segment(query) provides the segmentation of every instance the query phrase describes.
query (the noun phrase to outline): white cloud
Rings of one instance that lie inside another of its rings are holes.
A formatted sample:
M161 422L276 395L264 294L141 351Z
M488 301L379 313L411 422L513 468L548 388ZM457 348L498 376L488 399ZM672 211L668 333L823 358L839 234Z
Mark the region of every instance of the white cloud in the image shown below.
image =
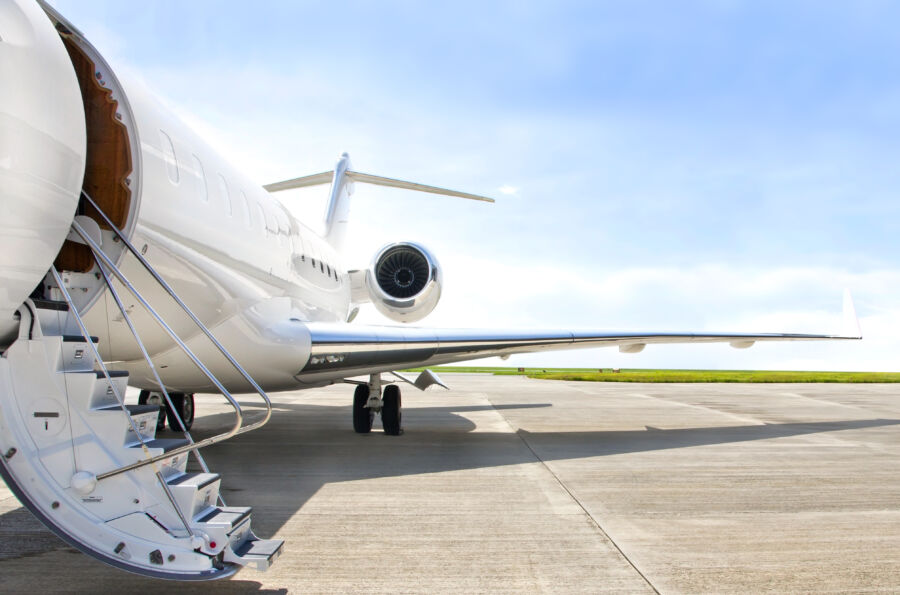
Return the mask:
M842 287L853 289L865 339L859 342L821 342L759 343L751 350L735 350L726 345L650 346L639 355L623 355L611 349L516 356L504 365L668 367L739 369L900 370L895 354L900 352L900 299L883 297L900 295L900 269L858 273L826 268L734 268L712 263L684 268L636 268L617 270L601 270L523 262L507 263L478 256L438 253L445 267L447 281L442 302L431 316L420 323L432 326L507 328L585 328L640 331L773 332L840 333L842 324ZM360 316L360 322L381 323L385 320L370 310Z

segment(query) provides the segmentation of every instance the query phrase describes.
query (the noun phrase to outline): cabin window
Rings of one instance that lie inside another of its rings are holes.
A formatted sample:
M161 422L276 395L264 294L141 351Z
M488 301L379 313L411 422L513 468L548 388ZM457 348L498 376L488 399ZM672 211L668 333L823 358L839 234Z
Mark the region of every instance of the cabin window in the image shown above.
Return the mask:
M278 228L280 232L286 235L290 235L291 230L289 220L281 208L277 208L275 212L275 216L278 223Z
M171 138L162 130L160 130L160 139L168 176L170 180L173 184L178 184L179 180L179 173L175 150Z
M260 227L261 231L265 232L266 226L265 215L262 207L259 202L255 203L258 219L259 217Z
M197 194L204 202L208 201L208 188L204 170L201 161L196 155L192 154L192 161L193 161L195 177L197 185Z
M241 202L247 227L251 227L252 223L251 210L250 212L249 202L243 190L240 191Z
M267 231L274 235L278 233L278 224L276 219L274 215L270 209L262 209L264 210L266 226Z
M233 214L232 204L230 196L227 182L222 174L218 174L219 192L222 197L225 212L231 217Z

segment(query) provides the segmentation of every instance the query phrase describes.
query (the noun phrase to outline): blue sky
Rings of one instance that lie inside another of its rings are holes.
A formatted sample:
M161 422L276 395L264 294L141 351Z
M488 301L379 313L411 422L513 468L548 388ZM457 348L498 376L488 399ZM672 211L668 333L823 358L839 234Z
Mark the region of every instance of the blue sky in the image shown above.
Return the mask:
M857 344L760 345L746 352L722 346L655 347L635 356L608 350L524 356L511 364L655 367L900 370L900 246L897 241L900 138L900 5L889 2L452 2L104 2L57 0L52 2L117 66L138 73L176 112L261 183L329 169L341 151L349 151L358 170L497 196L492 206L358 186L354 206L354 237L347 264L363 266L382 243L403 239L422 241L433 249L445 268L447 286L441 305L424 323L447 326L582 327L640 330L838 331L842 287L852 289L867 339ZM324 208L322 191L284 195L292 210L315 223ZM383 322L374 312L365 312L363 321Z

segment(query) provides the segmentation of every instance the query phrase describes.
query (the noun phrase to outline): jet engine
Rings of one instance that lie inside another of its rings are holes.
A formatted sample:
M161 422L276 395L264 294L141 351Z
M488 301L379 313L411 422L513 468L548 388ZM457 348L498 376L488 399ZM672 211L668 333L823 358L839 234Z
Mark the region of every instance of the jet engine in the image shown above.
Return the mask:
M405 242L390 244L381 249L376 255L366 274L366 286L371 301L380 312L392 320L399 322L415 322L427 316L435 307L440 297L442 285L442 273L436 258L423 247L414 243Z

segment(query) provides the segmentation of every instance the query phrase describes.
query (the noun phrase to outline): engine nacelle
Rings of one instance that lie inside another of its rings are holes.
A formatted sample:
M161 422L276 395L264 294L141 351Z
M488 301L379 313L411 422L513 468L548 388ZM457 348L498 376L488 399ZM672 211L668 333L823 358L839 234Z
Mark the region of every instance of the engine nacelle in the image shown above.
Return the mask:
M423 247L415 243L403 242L387 245L378 252L366 274L366 285L371 301L378 310L387 317L398 322L414 322L420 320L433 311L440 297L442 285L442 271L435 257Z

